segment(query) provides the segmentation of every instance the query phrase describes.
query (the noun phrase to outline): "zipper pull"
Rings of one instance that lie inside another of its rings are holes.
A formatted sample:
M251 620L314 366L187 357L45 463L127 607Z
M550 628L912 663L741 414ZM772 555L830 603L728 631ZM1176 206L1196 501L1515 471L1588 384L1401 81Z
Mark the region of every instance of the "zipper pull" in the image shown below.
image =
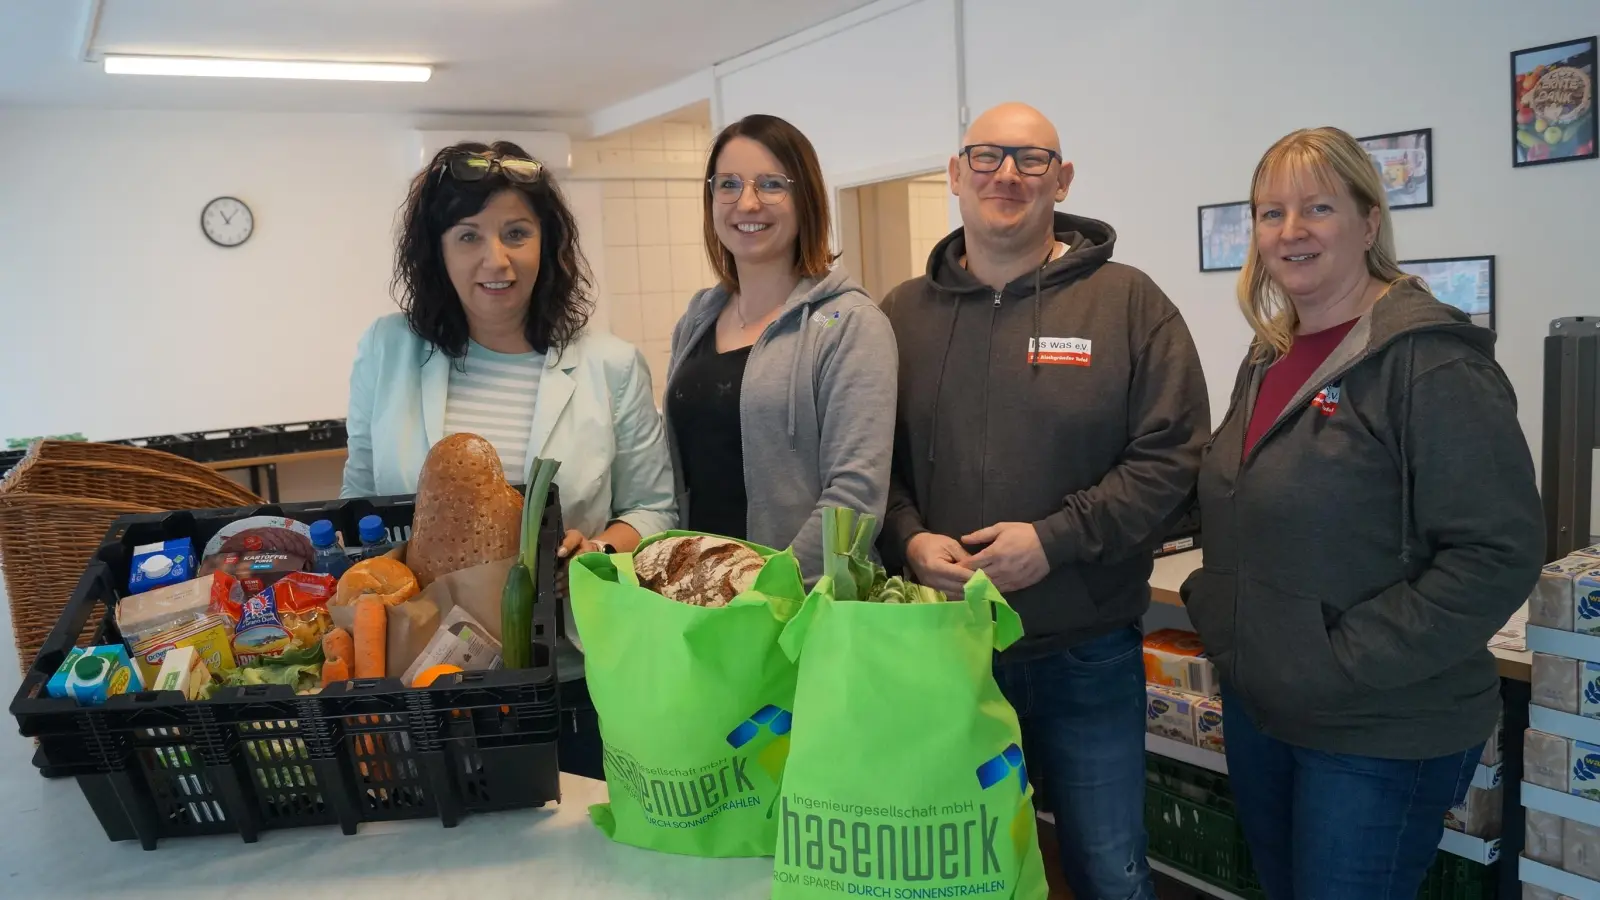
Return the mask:
M998 290L994 292L993 301L993 306L996 308L1000 308L1003 294L1003 292Z

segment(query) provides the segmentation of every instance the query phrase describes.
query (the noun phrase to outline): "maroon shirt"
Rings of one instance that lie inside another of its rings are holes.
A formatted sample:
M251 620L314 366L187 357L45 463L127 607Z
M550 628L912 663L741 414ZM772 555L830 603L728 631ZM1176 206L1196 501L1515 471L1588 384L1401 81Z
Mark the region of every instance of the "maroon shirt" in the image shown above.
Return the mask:
M1352 320L1319 332L1296 335L1288 354L1268 368L1261 382L1244 443L1243 455L1247 456L1311 376L1326 360L1359 320Z

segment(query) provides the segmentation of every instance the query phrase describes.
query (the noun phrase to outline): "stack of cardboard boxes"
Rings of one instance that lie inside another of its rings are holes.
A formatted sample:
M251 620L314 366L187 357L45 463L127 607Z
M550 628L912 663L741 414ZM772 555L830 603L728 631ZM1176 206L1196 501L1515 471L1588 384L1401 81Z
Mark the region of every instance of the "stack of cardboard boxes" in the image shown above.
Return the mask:
M1145 639L1143 654L1147 685L1147 730L1156 735L1219 753L1224 750L1221 702L1219 698L1219 684L1214 666L1204 653L1204 647L1195 633L1177 629L1166 629L1149 634Z
M1529 600L1528 625L1555 631L1600 637L1600 547L1587 547L1545 567ZM1571 736L1530 729L1524 735L1524 782L1600 803L1600 746ZM1526 808L1525 857L1600 883L1600 827L1566 818L1551 812ZM1532 660L1532 705L1583 718L1600 719L1600 662L1535 651ZM1542 887L1524 884L1525 896L1543 900L1560 896Z

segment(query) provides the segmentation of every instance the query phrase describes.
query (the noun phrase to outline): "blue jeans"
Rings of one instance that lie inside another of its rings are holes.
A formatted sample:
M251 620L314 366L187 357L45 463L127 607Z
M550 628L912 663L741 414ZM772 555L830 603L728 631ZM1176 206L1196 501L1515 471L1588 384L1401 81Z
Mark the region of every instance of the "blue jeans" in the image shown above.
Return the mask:
M1135 625L1117 632L1044 657L995 665L996 681L1021 718L1025 764L1041 783L1042 798L1054 813L1061 864L1072 893L1081 900L1154 900L1154 890L1146 857L1144 736L1146 702L1141 633Z
M1235 804L1260 882L1269 900L1415 900L1437 852L1447 811L1464 800L1483 747L1429 760L1396 760L1316 751L1290 745L1262 734L1240 704L1223 694L1224 739Z

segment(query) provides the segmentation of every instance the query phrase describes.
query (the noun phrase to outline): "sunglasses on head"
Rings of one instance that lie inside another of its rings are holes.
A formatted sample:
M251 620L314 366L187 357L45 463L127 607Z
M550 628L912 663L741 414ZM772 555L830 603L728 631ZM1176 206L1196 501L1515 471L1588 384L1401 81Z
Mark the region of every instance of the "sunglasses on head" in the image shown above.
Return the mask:
M483 180L497 170L509 180L518 183L531 183L539 178L543 170L542 164L536 160L512 157L500 157L491 152L479 153L466 153L462 152L448 157L437 165L441 182L446 173L458 181L471 182Z

